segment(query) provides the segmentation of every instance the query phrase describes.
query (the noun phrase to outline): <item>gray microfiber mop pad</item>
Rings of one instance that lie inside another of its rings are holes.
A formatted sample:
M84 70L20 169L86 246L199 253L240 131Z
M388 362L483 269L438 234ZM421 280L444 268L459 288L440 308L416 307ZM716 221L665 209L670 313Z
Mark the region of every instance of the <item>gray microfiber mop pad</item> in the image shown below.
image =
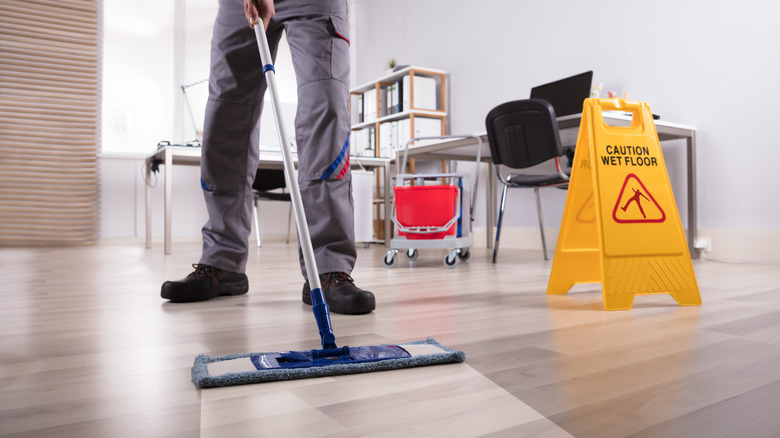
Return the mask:
M465 354L461 351L452 349L440 344L432 338L401 344L395 344L407 350L412 357L382 360L374 362L339 364L306 368L256 370L249 357L270 353L255 353L237 354L213 357L203 354L196 357L192 369L192 381L200 388L220 387L274 381L301 379L407 368L452 363L459 363L465 361Z

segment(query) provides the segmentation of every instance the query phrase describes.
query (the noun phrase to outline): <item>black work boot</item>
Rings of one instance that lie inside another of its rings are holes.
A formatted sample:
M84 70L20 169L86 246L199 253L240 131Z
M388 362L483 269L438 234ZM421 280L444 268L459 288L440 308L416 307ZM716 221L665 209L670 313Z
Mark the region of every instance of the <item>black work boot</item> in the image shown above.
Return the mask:
M375 298L372 292L363 290L354 285L354 281L348 274L340 272L321 274L320 278L325 300L328 305L330 312L345 314L363 314L371 312L375 309ZM312 300L308 280L304 285L302 293L302 301L308 305L312 305Z
M233 273L221 270L208 265L200 264L193 264L195 270L182 280L174 281L166 281L161 287L161 297L172 302L191 302L208 300L218 296L231 295L240 295L248 292L248 277L242 273Z

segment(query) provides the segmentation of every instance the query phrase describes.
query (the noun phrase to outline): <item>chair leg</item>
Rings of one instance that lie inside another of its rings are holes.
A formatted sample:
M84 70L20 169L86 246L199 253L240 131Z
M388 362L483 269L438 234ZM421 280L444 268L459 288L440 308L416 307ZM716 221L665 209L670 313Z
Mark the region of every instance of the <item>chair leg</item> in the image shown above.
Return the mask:
M290 238L290 227L292 220L292 211L293 205L292 207L292 202L291 200L288 214L287 233L286 243L289 244Z
M538 217L542 244L543 250L544 260L549 260L547 251L545 234L544 230L542 210L540 199L539 191L539 187L535 187L534 189L536 197L536 201Z
M499 246L500 235L503 215L505 207L507 190L508 186L504 184L503 188L497 224L496 229L496 235L493 254L492 263L496 263Z
M253 212L255 224L256 235L257 247L261 247L261 242L259 222L259 218L257 205L258 201L257 197L254 197L253 202Z

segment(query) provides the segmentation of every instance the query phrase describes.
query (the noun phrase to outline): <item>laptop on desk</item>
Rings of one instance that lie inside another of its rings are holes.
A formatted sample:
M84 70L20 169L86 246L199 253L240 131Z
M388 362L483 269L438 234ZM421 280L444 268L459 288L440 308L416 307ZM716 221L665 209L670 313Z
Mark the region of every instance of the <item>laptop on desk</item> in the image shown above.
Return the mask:
M582 113L583 101L590 96L593 72L589 71L583 73L538 86L532 88L530 97L547 100L553 107L556 117L560 117L575 114Z

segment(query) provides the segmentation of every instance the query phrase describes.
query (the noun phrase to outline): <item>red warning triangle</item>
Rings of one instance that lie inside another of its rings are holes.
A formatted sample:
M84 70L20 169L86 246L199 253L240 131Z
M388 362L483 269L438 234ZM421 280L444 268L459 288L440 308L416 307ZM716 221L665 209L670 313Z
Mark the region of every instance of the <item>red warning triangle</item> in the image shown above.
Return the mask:
M666 217L665 213L652 195L647 189L638 177L634 174L628 174L625 180L618 196L612 215L616 223L660 223L665 221Z

